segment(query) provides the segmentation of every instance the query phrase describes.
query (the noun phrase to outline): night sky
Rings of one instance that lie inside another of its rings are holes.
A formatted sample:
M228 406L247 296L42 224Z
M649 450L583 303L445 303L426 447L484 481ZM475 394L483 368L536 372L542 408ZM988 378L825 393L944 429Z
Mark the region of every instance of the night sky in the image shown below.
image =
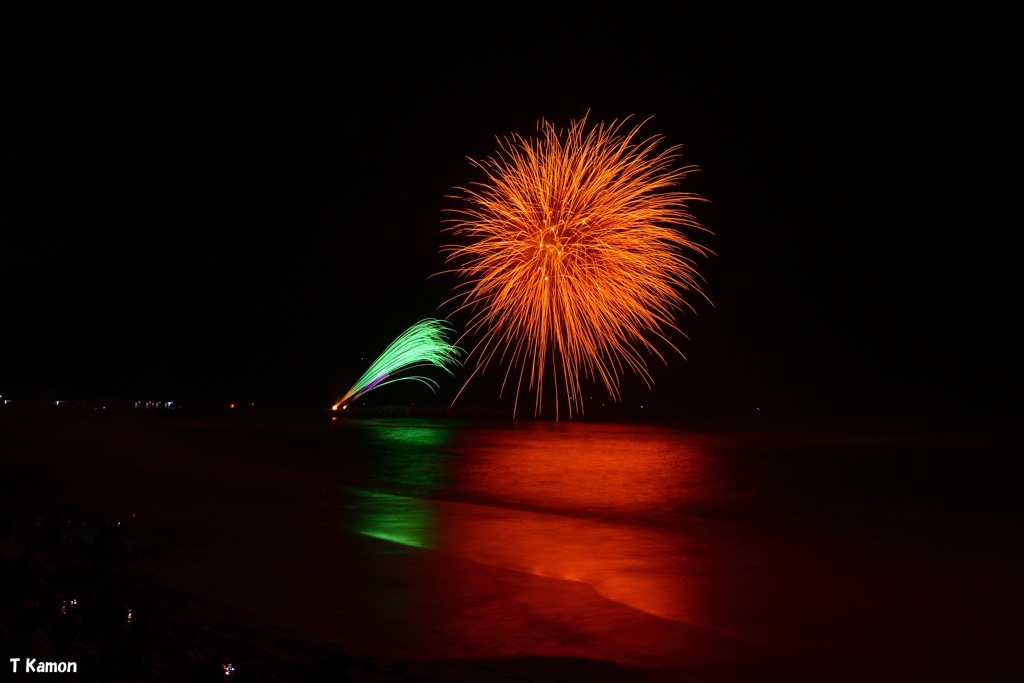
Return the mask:
M976 16L705 17L690 13L589 14L518 7L489 16L398 16L397 5L373 17L134 17L115 31L104 20L25 26L6 63L0 394L15 397L135 397L204 405L251 402L270 407L324 407L336 400L395 336L419 318L436 316L456 281L441 272L442 222L452 188L480 179L467 160L492 154L496 136L531 133L541 116L563 125L590 112L591 119L651 118L643 130L683 146L681 163L700 166L683 188L709 200L692 208L712 234L703 241L716 255L700 264L713 306L694 298L697 315L681 317L683 360L652 364L654 392L626 381L626 399L710 414L873 415L1012 417L1020 415L1019 269L1013 247L1020 220L1007 211L1016 157L1006 130L1020 119L1006 18ZM498 400L490 375L472 400Z

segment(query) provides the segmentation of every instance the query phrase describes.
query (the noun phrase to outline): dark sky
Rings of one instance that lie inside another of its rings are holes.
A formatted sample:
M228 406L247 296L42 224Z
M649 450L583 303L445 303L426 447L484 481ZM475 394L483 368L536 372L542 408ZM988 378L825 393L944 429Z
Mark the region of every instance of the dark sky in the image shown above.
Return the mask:
M136 17L116 31L93 16L86 25L27 24L5 67L2 345L0 395L125 395L214 404L230 401L301 407L330 404L398 333L420 318L437 315L455 280L441 276L442 223L451 188L479 179L465 158L491 155L497 136L531 132L541 116L562 125L589 112L592 119L652 118L643 130L683 146L682 162L702 168L684 187L710 200L693 208L716 255L701 265L714 307L696 301L697 316L680 318L686 360L651 366L657 385L652 393L627 383L627 398L733 415L755 410L837 414L1018 415L1020 272L1012 248L1020 221L1008 212L1014 154L1007 124L1019 121L1006 19L976 16L713 17L692 14L559 12L518 8L488 16L400 15L395 7L362 17Z

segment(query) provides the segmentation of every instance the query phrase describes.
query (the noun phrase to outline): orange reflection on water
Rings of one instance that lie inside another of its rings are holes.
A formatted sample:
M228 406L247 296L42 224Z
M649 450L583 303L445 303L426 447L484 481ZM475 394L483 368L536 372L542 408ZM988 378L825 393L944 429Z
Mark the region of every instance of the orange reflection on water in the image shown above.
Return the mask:
M605 516L647 516L670 510L679 503L691 503L710 496L709 485L713 477L712 461L698 437L655 426L532 422L507 431L487 430L483 439L467 438L462 447L472 467L460 471L459 488L494 500L548 510L580 512Z
M445 525L440 536L441 548L489 566L525 572L542 577L588 584L605 598L666 619L688 621L691 617L687 583L685 549L666 532L566 516L457 503L441 503Z
M445 548L488 565L528 572L534 575L589 584L603 597L667 619L686 621L691 618L686 541L679 529L650 523L672 510L677 505L708 494L707 480L711 477L710 460L697 441L674 431L652 426L536 423L503 431L487 430L486 440L476 444L470 435L459 448L473 466L459 471L458 488L476 498L498 501L516 508L462 504L466 509L441 516L447 521L440 537Z

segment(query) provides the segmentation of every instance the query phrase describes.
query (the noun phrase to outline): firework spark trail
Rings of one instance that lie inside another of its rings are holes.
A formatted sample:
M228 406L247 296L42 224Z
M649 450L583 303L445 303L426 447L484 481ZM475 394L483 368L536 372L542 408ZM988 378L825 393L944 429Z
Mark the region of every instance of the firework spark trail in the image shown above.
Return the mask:
M441 368L452 375L450 366L458 365L463 351L446 340L454 331L445 320L423 319L409 328L393 342L386 349L338 402L332 406L333 410L344 409L351 403L370 391L398 381L409 380L421 382L436 391L438 384L433 379L419 375L395 375L402 372L430 365Z
M456 188L461 205L445 230L463 239L461 244L442 247L459 281L448 303L471 315L464 335L479 338L468 354L477 361L466 383L493 364L506 367L501 391L515 383L515 409L524 386L535 394L534 414L541 414L546 383L551 383L557 420L560 398L567 398L570 419L584 378L600 382L613 400L620 401L619 378L627 370L641 377L649 388L654 384L645 359L652 354L665 362L655 343L662 342L683 355L667 336L670 331L681 334L674 315L683 309L693 310L682 294L688 291L704 297L693 256L710 254L681 229L705 230L688 211L688 204L702 198L674 189L696 166L676 167L680 146L659 150L660 135L637 141L640 125L626 130L626 120L586 128L586 117L561 131L542 119L538 124L538 138L500 138L495 156L471 163L486 179L467 188Z

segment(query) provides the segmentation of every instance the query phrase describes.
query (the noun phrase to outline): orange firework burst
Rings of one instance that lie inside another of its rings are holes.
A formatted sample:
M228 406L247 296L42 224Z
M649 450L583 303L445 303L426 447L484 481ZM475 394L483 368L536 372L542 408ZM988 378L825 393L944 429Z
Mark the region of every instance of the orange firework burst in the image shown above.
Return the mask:
M709 253L687 235L684 229L705 230L688 211L688 204L702 198L674 189L696 166L676 167L680 146L659 150L661 136L638 140L640 125L626 130L624 121L587 128L585 117L561 131L542 119L536 138L510 137L498 140L499 149L493 158L469 162L485 174L486 180L458 190L462 204L445 230L462 237L462 244L442 248L460 279L452 299L459 311L469 310L472 317L464 333L479 338L466 358L477 360L467 383L493 363L506 366L502 392L513 382L516 388L515 411L524 386L535 394L535 416L541 413L546 385L550 384L557 420L560 399L567 399L568 415L581 411L581 378L601 382L613 400L620 401L620 376L627 368L642 378L650 389L654 381L644 360L652 354L665 361L654 342L657 338L682 355L666 333L679 332L674 314L687 307L684 292L702 294L693 256Z

